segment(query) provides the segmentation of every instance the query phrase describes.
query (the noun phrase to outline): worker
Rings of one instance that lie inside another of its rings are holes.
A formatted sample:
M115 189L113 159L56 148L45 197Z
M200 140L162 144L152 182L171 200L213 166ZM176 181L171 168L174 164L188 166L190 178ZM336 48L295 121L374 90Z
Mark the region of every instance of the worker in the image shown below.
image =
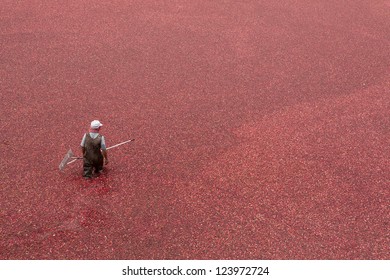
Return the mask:
M81 148L83 156L83 177L86 179L91 179L93 172L98 175L102 172L104 164L108 164L107 150L104 136L100 135L100 130L103 125L99 120L92 121L90 126L89 133L85 133L82 139L81 144Z

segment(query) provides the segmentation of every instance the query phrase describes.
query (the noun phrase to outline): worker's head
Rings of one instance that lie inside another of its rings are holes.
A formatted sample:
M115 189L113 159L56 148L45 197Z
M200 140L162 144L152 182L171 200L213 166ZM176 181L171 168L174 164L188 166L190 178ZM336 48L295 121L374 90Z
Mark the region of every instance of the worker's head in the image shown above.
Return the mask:
M101 126L103 126L102 122L101 124L99 120L95 120L91 122L91 129L95 129L96 130L100 129Z

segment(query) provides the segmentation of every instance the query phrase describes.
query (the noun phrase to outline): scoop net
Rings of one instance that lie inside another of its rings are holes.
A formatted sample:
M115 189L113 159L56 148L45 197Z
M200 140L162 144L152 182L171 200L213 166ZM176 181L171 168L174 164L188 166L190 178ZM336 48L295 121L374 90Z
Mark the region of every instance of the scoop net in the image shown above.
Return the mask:
M64 157L59 166L59 170L62 171L63 171L68 164L78 159L82 159L78 157L74 157L74 155L71 149L69 149L69 150Z

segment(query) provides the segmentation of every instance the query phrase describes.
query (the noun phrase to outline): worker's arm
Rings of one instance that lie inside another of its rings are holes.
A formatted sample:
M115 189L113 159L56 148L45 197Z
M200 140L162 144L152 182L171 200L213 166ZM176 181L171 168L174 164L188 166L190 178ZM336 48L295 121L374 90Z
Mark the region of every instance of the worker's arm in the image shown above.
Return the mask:
M103 154L105 164L108 164L108 159L107 150L102 150L102 156Z
M107 150L104 136L102 136L101 139L101 151L104 158L105 165L106 164L108 164L108 161Z
M84 135L81 142L80 147L82 152L82 156L84 156L85 150L85 146L86 134L84 134Z

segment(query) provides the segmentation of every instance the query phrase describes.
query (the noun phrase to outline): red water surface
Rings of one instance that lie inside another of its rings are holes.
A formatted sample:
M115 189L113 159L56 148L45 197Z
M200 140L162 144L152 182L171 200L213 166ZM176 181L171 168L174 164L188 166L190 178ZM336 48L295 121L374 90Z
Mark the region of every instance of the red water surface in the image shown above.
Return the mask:
M388 0L346 0L224 1L90 0L56 1L19 1L3 0L0 9L0 66L0 148L0 259L389 259L390 111L390 5ZM80 161L59 172L58 165L69 148L78 154L81 138L92 119L98 119L104 124L102 132L109 146L134 137L136 141L109 151L110 162L102 177L84 183Z

